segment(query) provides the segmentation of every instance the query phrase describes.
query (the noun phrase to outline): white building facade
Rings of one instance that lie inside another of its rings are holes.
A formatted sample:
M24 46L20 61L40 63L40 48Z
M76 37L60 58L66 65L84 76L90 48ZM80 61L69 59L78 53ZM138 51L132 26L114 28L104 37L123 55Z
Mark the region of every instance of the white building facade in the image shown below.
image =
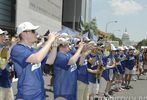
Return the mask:
M16 10L16 26L20 24L20 23L25 21L29 21L36 25L38 25L41 27L38 30L38 31L40 34L44 34L48 29L51 31L57 31L61 30L62 18L62 0L17 0L16 5L17 9Z
M92 0L82 0L82 4L81 8L82 6L81 15L84 19L84 22L88 22L92 20L92 10L91 12L92 8Z

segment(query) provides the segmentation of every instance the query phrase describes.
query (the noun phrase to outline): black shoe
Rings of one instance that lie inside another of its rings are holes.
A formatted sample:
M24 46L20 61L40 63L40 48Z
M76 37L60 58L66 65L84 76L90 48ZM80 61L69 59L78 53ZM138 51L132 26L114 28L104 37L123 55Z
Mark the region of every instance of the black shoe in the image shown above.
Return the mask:
M131 85L127 87L131 88L129 89L133 89L133 87Z
M129 86L125 86L125 89L128 89L126 90L130 89Z
M125 86L127 84L123 83L122 82L121 86Z
M114 92L113 91L109 91L108 94L110 95L114 95Z
M109 94L105 93L104 92L104 96L108 98L111 97Z
M119 89L115 88L117 89L112 90L115 92L119 92Z

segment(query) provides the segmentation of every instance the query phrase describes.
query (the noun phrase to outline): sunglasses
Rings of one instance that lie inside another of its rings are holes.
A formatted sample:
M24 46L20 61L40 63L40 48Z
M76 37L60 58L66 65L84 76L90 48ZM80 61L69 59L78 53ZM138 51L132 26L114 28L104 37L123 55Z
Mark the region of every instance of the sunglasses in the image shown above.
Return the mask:
M27 30L23 32L27 32L36 33L36 31L34 30Z

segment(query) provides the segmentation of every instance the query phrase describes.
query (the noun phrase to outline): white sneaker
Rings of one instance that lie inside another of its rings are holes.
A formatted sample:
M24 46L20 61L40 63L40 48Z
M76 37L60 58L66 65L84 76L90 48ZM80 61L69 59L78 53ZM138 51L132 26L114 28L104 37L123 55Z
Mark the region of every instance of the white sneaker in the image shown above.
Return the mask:
M124 89L120 87L121 88L119 88L122 92Z
M107 93L104 93L104 96L107 98L111 99L113 97Z

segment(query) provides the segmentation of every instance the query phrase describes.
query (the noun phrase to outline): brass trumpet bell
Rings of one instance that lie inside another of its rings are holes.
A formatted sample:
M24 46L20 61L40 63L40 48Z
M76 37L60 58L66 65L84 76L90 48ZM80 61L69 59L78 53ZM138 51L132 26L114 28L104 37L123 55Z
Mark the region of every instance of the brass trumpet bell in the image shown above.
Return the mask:
M7 61L9 57L7 56L9 56L8 52L8 48L3 48L0 53L0 67L2 70L6 68Z
M99 65L98 71L96 75L97 79L101 79L99 78L101 77L103 72L105 69L105 67L101 65L100 67Z

